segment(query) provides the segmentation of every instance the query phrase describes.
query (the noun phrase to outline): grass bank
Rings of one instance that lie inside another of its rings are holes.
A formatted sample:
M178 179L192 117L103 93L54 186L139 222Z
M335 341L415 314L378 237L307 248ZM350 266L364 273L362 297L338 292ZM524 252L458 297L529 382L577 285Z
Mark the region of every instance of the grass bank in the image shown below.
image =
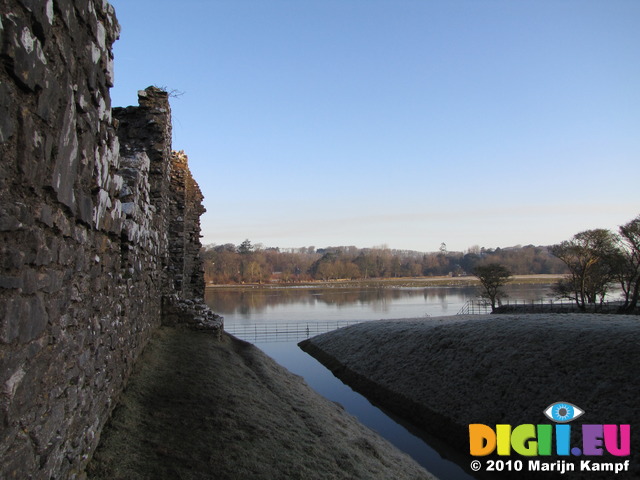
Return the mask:
M210 334L177 328L161 327L139 360L138 367L102 435L100 444L87 469L88 478L94 480L179 479L183 480L226 479L297 479L304 480L345 478L369 480L373 479L428 480L434 478L414 461L347 413L339 406L316 393L301 378L290 373L254 346L226 334L219 341Z
M526 314L522 315L482 315L365 322L316 336L300 343L301 347L331 369L335 375L374 402L410 423L440 438L459 451L466 466L474 458L469 455L469 425L477 423L488 425L554 424L543 413L549 406L558 402L571 402L584 411L584 416L571 424L574 432L573 446L581 446L581 424L631 424L630 446L640 444L640 400L637 377L637 366L640 362L640 323L635 316L588 314ZM602 456L559 456L554 448L552 456L533 457L550 462L561 460L580 465L580 460L591 460L595 463L631 461L628 470L616 475L620 479L640 479L640 451L633 446L626 456L618 456L602 451ZM612 478L611 472L576 471L562 475L541 477L590 480ZM505 472L498 474L501 479L541 478L539 472ZM492 456L479 458L486 467L488 459L510 458Z

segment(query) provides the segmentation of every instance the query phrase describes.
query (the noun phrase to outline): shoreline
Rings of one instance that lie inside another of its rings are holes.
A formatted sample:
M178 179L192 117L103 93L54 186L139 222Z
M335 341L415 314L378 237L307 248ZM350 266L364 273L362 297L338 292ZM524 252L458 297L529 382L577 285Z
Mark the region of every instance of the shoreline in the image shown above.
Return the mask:
M478 286L481 282L475 277L470 275L458 277L441 276L427 277L408 277L326 281L309 281L289 283L236 284L206 284L207 289L225 289L262 288L266 289L273 288L361 288L365 287L390 288L417 288L435 286ZM562 274L535 274L533 275L514 275L507 285L546 284L551 284L566 276Z

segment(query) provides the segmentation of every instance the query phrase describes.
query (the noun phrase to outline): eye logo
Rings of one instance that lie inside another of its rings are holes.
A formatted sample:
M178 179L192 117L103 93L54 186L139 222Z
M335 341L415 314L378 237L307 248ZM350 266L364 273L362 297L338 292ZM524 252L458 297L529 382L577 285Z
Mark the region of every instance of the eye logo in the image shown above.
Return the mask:
M578 418L585 413L584 411L575 405L568 402L557 402L550 405L543 413L551 420L557 423L567 423Z

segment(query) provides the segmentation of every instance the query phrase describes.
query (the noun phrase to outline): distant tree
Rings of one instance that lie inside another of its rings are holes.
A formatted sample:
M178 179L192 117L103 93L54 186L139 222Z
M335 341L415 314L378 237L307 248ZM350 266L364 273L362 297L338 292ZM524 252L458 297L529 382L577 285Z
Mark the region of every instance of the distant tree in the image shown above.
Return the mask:
M254 249L249 239L247 239L241 243L238 247L237 251L241 254L247 254L251 253Z
M476 265L480 262L481 258L479 253L466 253L460 260L460 265L463 270L468 273L472 273L474 270Z
M340 265L340 277L350 279L361 278L361 273L359 267L354 263L350 261L343 261Z
M482 250L480 246L479 245L475 245L468 248L468 254L478 255L478 256L480 255Z
M217 251L225 251L235 253L237 252L236 247L235 245L231 243L227 243L227 244L216 246L213 248Z
M507 268L500 264L496 263L490 263L482 265L478 265L474 268L473 273L480 280L483 290L481 296L489 300L491 306L492 312L495 312L497 303L499 304L502 298L506 296L502 288L508 281L511 276L511 272Z
M325 281L337 278L338 276L336 272L336 264L331 262L323 262L318 265L315 275L315 278L320 279Z
M358 267L362 277L366 279L366 278L373 277L377 276L377 270L375 260L372 255L368 252L362 250L359 254L354 260L354 262Z
M227 245L209 246L204 247L202 251L202 257L204 261L205 279L206 283L223 284L238 282L240 280L239 276L240 264L239 257L233 244L225 244Z
M265 270L261 264L257 261L253 260L253 261L248 262L244 269L244 276L243 280L252 283L261 283L266 276L265 274Z
M402 267L402 263L399 257L397 256L392 256L389 262L389 276L393 277L397 277L401 276Z
M580 310L585 311L587 304L594 304L599 300L603 302L610 284L614 281L616 273L615 266L615 259L619 253L616 243L616 237L607 229L595 229L581 232L575 235L572 239L550 247L550 252L564 262L569 270L569 276L559 282L554 289L555 294L560 297L573 299Z
M335 264L341 254L332 249L326 248L328 249L318 249L318 251L324 252L321 258L315 261L311 266L309 270L310 273L314 278L322 280L328 280L336 277L335 268Z

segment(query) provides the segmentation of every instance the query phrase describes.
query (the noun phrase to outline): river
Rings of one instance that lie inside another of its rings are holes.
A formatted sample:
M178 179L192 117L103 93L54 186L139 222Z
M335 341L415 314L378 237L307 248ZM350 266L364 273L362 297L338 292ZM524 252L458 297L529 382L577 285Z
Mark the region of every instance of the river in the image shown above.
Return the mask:
M444 479L474 479L452 459L457 459L461 465L466 465L466 457L457 455L424 432L420 432L409 426L403 426L339 380L321 364L298 348L298 342L313 335L352 323L382 319L416 318L455 315L469 302L477 298L477 287L386 287L382 288L371 287L333 288L300 287L296 288L208 288L205 301L217 313L225 317L225 330L255 345L292 372L303 377L312 388L330 400L340 403L349 412L370 428L376 431L435 475ZM528 302L544 300L550 289L549 285L509 285L507 290L509 301Z

